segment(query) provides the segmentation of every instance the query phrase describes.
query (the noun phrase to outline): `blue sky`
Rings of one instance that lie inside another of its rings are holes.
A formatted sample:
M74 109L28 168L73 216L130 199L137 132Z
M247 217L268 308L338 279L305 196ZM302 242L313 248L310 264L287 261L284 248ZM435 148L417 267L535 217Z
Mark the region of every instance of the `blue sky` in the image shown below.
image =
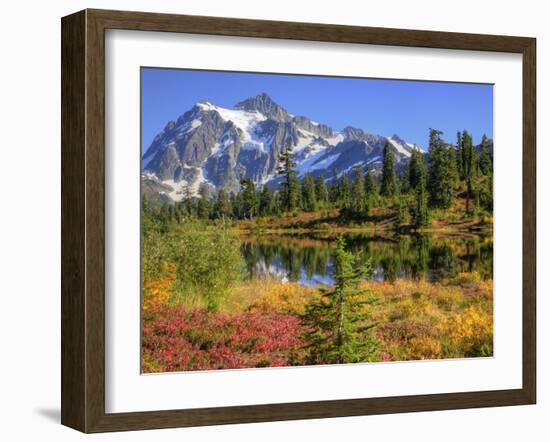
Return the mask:
M223 107L231 107L238 102L262 92L268 93L274 101L295 115L304 115L316 121L330 126L337 131L348 125L361 128L373 134L389 136L396 134L406 141L427 148L429 127L444 131L444 138L449 142L455 142L457 130L467 129L473 136L474 142L478 143L484 133L493 137L493 85L354 78L225 72L148 68L142 68L142 151L146 150L154 138L164 127L168 121L173 120L191 108L197 101L206 100Z

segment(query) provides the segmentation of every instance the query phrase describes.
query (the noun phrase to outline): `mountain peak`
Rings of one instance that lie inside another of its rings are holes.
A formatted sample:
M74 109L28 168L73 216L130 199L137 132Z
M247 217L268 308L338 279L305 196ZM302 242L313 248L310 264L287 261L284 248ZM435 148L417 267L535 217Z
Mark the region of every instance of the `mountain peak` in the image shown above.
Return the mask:
M215 106L210 102L206 100L200 100L194 105L193 109L204 110L211 110L215 108Z
M155 138L142 157L142 170L145 177L154 177L156 190L172 200L179 201L189 191L195 194L203 187L222 189L234 193L239 191L241 181L249 177L259 186L266 184L275 189L281 185L278 171L278 156L290 141L293 148L294 159L299 176L311 173L313 177L330 176L336 169L340 174L360 164L373 167L381 161L381 154L386 143L390 142L396 160L400 163L411 156L412 145L404 142L396 134L389 137L372 134L357 127L347 126L339 133L334 133L330 127L312 120L308 117L291 115L264 91L237 104L232 108L219 106L212 101L201 100L174 121L170 121Z
M398 136L397 134L393 134L390 138L394 140L403 144L405 144L405 141Z
M366 134L364 130L351 126L346 126L342 131L342 133L346 139L353 140L362 140L365 136Z
M266 92L262 92L255 96L244 100L236 104L233 108L248 111L257 111L263 114L267 117L279 121L289 121L291 118L290 114L282 107L273 101L271 97Z
M254 100L258 102L262 102L268 104L272 104L277 105L273 100L269 94L265 92L260 92L254 97L249 97L248 100Z

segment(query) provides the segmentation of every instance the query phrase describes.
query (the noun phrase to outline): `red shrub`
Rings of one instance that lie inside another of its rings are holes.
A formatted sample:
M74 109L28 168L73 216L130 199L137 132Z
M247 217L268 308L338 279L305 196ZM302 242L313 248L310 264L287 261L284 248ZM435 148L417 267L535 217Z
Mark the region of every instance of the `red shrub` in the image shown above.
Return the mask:
M162 306L143 312L142 339L143 372L157 372L280 366L303 364L304 358L299 318L291 315L275 313L246 313L233 315L209 312L205 310L189 310L182 307L174 307Z

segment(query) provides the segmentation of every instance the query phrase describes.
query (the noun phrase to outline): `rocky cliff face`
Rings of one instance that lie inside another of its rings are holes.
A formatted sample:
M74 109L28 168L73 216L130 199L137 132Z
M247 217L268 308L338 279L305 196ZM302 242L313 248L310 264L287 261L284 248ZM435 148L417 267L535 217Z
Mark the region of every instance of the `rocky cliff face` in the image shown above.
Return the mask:
M261 93L254 97L250 98L238 103L234 107L234 109L242 110L250 112L256 111L262 114L267 118L280 122L289 121L292 119L291 115L283 108L277 104L265 93Z
M277 167L279 153L290 146L293 150L300 175L310 172L315 176L323 174L327 179L357 166L370 165L374 167L381 162L383 146L389 142L397 162L402 162L409 157L413 147L395 135L391 137L370 134L358 128L348 127L336 134L330 127L316 122L304 116L295 116L276 103L265 92L240 102L231 109L223 108L208 102L200 102L176 120L168 123L162 132L157 135L142 157L142 171L149 190L160 189L173 200L180 200L185 193L195 193L203 186L237 192L243 178L251 178L259 185L267 184L275 189L278 185Z

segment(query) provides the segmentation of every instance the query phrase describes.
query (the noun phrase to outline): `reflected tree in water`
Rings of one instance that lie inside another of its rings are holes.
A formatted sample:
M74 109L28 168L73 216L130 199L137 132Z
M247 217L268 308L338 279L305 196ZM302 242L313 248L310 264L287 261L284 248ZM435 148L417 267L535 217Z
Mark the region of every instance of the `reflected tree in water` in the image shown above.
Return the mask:
M348 250L364 261L369 260L373 266L375 278L390 281L398 279L419 279L424 278L433 281L456 276L460 272L478 272L483 279L491 279L493 266L492 239L474 236L464 237L436 238L429 235L398 235L391 238L363 235L345 235ZM260 236L248 242L243 242L242 250L250 277L261 276L257 272L264 272L272 266L286 275L292 281L308 282L315 283L316 278L328 282L333 279L334 263L331 255L335 248L335 240L302 236L272 236L264 238Z

